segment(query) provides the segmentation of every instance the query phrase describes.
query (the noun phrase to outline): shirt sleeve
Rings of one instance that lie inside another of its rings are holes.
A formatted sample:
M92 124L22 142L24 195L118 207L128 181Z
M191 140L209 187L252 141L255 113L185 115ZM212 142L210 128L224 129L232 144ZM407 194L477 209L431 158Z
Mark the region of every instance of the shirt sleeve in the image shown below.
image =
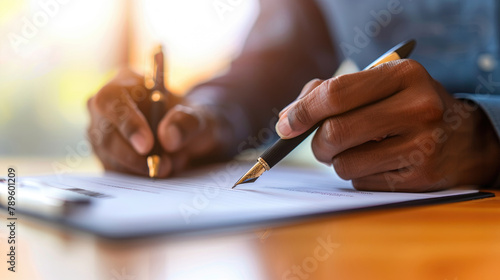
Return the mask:
M469 100L475 103L484 111L486 115L489 119L496 133L498 138L500 139L500 95L474 94L459 93L454 95L456 98ZM496 188L500 188L500 174L498 174L497 180L492 186Z

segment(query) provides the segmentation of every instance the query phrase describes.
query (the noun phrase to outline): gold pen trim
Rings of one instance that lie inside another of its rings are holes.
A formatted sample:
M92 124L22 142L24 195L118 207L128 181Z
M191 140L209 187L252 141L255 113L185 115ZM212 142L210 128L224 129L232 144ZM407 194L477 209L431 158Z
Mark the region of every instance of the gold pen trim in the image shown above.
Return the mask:
M368 66L367 69L370 69L375 67L381 64L388 62L397 60L401 58L398 53L394 52L384 57L379 58Z
M237 181L232 188L233 190L237 185L246 183L255 182L265 171L269 171L271 169L270 168L266 161L260 157L259 157L257 161L254 166Z
M147 163L149 170L149 177L151 178L155 178L157 177L159 172L160 158L158 155L147 156Z
M261 157L260 156L257 160L265 169L265 171L269 171L270 169L270 168L267 162Z
M151 98L150 98L152 102L156 102L160 101L164 99L164 93L163 95L160 91L156 90L151 94Z

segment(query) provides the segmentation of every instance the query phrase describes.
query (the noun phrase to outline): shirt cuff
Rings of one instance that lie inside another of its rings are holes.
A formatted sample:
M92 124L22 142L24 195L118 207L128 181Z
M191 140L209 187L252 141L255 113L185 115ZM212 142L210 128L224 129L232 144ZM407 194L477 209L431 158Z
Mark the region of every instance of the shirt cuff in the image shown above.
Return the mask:
M454 97L460 99L465 99L470 100L476 103L485 113L491 122L491 123L494 128L498 138L500 139L500 96L495 95L475 94L459 93L454 95ZM495 182L492 186L494 188L500 188L500 173Z

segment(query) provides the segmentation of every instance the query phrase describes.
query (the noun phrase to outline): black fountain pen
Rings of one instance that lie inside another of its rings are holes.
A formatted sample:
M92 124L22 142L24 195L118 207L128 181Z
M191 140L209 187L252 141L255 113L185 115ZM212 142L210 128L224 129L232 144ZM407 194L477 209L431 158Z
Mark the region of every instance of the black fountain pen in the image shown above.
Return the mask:
M147 157L147 163L149 171L149 177L154 178L158 176L160 161L160 156L162 152L161 146L158 140L157 132L158 124L165 114L167 109L166 104L169 92L166 89L164 81L164 55L162 46L160 45L155 52L154 57L154 68L152 78L147 78L145 81L145 86L150 90L149 99L149 114L147 117L148 121L154 136L154 144L153 148Z
M321 125L322 121L302 134L294 138L288 139L279 139L258 158L256 164L242 177L238 180L232 188L234 188L238 185L242 184L255 182L265 171L268 171L285 157L305 139ZM414 40L409 40L399 44L388 51L365 68L363 70L370 69L383 63L408 57L413 50L416 43Z

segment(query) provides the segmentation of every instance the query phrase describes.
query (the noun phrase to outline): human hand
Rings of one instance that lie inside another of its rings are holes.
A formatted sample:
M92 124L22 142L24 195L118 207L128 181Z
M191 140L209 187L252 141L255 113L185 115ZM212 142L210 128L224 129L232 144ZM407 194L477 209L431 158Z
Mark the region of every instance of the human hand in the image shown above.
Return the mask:
M459 185L479 185L491 183L497 175L500 165L500 146L493 128L482 110L472 103L455 99L436 81L427 72L423 66L412 60L399 60L386 63L372 69L352 74L335 77L326 81L316 80L309 83L304 89L298 99L281 112L277 130L282 138L292 138L302 133L320 121L324 120L314 137L312 147L315 157L320 161L332 165L341 178L352 181L355 188L362 190L419 192L437 190Z
M91 119L87 133L94 150L106 170L115 171L147 176L148 172L146 161L146 156L153 147L154 139L152 132L144 115L147 106L143 106L147 101L148 91L143 85L145 80L141 76L125 68L94 96L88 100L88 108ZM158 129L158 139L165 152L161 155L161 163L159 171L159 177L166 177L194 165L223 159L224 149L230 136L231 131L228 124L215 108L200 106L191 106L190 103L173 96L168 101L168 111L159 124Z

